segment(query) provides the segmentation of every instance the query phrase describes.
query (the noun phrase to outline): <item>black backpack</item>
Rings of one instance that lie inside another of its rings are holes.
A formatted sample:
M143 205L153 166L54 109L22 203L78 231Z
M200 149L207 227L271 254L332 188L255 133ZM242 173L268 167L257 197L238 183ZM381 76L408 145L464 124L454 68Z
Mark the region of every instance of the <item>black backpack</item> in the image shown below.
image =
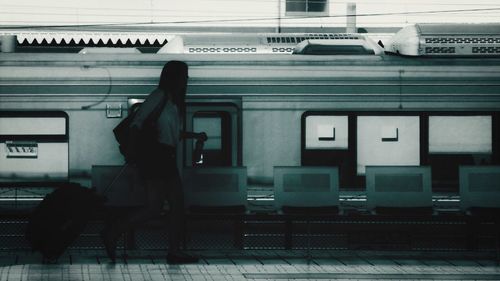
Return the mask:
M140 150L140 154L144 156L154 153L154 149L157 145L157 136L156 121L161 113L168 98L164 97L147 118L144 123L142 130L138 135L138 139L134 150ZM113 131L115 138L119 144L120 153L124 156L127 162L135 160L128 154L131 150L130 147L130 126L139 110L137 107L113 129Z

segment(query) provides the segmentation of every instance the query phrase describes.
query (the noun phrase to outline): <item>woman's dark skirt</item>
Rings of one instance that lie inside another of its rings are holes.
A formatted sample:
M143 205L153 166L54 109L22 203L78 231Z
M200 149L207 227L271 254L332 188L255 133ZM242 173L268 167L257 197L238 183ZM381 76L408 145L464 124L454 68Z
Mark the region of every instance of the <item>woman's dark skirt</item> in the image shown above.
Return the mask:
M154 148L149 148L149 152L147 152L140 156L138 160L138 166L139 172L142 177L146 179L168 179L178 175L177 161L176 156L176 148L168 145L160 144L156 144Z

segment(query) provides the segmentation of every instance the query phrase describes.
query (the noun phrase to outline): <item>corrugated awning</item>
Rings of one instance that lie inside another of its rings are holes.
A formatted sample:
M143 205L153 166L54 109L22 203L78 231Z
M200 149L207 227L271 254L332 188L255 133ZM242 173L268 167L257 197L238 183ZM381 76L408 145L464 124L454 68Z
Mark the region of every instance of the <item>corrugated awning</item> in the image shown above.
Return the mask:
M19 44L30 45L48 44L63 45L69 44L88 45L95 45L99 44L110 45L121 45L130 44L139 46L146 45L164 45L175 36L173 35L162 33L132 32L101 32L55 31L19 31L4 31L0 33L3 35L17 35L17 40Z

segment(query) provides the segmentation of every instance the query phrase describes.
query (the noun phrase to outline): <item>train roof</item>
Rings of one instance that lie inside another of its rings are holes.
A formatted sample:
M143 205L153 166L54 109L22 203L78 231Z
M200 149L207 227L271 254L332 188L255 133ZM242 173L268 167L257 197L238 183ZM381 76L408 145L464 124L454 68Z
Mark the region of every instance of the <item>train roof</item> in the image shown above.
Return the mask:
M305 55L249 54L234 54L230 55L222 54L138 54L130 53L98 54L38 53L0 53L0 65L6 66L49 65L87 65L91 66L106 65L161 65L170 60L182 60L191 65L236 65L301 66L381 66L401 66L478 65L500 65L500 56L496 57L487 56L461 57L418 57L389 54L377 55L323 55L319 56Z

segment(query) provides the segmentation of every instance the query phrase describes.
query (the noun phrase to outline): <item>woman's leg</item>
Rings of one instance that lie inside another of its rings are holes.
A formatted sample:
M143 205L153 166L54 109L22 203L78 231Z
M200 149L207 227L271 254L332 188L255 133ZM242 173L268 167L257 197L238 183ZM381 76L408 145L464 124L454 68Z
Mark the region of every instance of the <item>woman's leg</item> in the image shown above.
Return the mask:
M185 229L184 196L182 184L181 180L177 172L176 172L169 182L167 190L167 198L169 202L170 208L169 237L169 252L167 256L167 262L171 264L188 263L194 263L198 262L198 258L185 253L180 250L182 241L185 237Z
M117 220L113 222L103 231L102 236L109 258L114 262L116 258L116 242L121 235L126 231L134 227L139 225L160 213L162 209L166 194L165 191L166 180L145 180L146 194L146 201L144 206L122 219Z
M135 226L139 225L160 214L163 207L163 203L165 200L165 187L166 181L161 179L146 180L146 201L145 205L141 208L134 212L128 217L125 229L120 230L123 232Z
M179 174L176 172L167 183L166 193L170 208L169 221L169 252L176 252L180 250L181 244L184 238L185 219L184 208L184 196L182 184Z

